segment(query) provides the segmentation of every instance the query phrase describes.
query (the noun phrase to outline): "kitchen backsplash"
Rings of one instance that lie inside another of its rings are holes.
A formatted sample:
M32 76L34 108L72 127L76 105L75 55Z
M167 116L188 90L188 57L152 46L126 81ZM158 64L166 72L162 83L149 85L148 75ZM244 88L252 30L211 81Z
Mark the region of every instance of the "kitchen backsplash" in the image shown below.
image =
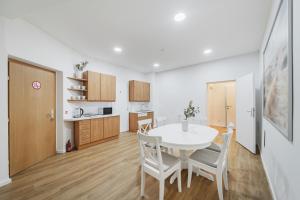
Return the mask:
M113 109L113 113L119 113L120 107L119 109L116 103L117 102L87 102L83 103L73 103L67 111L66 109L64 115L66 119L73 116L74 109L79 107L83 109L85 114L88 113L98 114L99 112L99 108L108 107L112 107ZM133 112L143 110L151 110L152 108L152 104L147 102L146 103L136 102L128 102L127 107L127 111L129 112Z

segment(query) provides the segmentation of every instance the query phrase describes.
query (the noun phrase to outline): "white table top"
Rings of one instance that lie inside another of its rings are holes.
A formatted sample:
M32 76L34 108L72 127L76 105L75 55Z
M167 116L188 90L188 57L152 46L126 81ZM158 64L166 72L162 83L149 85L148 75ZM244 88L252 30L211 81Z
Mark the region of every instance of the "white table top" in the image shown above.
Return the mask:
M180 123L176 124L170 124L163 126L150 130L148 134L152 136L161 136L162 138L162 146L182 149L183 150L187 150L202 149L208 147L213 141L218 134L218 130L206 126L193 124L189 124L189 130L188 132L184 132L183 133L182 128Z

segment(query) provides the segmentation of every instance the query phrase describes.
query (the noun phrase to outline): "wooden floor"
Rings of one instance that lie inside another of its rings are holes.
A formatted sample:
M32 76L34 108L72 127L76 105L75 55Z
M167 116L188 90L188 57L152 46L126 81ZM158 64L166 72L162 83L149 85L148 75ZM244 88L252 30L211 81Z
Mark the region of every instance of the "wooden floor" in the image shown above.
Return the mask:
M0 188L0 200L28 199L32 200L53 199L65 200L78 199L118 200L122 199L127 200L136 199L158 199L159 189L158 181L147 175L146 182L146 197L140 198L140 179L139 154L136 134L124 133L119 139L95 146L85 150L77 151L63 155L58 155L48 159L18 174L12 178L12 183L4 187ZM261 162L260 156L252 154L237 143L233 141L230 148L229 177L229 191L226 191L224 195L225 199L246 199L265 200L272 199L265 174ZM182 193L177 193L177 186L176 182L172 185L166 180L165 199L211 200L218 199L216 183L208 180L202 177L198 177L193 174L191 188L186 188L187 171L185 169L182 174ZM221 141L218 137L217 141Z

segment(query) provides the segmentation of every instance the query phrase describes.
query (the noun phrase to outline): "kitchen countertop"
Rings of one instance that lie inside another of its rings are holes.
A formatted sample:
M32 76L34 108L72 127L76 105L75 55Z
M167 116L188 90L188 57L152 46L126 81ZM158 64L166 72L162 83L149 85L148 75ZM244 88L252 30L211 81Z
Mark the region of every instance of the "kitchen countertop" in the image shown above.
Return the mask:
M115 116L119 116L119 114L112 114L108 115L97 115L88 117L72 118L65 118L64 121L67 122L72 122L86 120L101 118L111 117Z
M129 113L146 113L153 112L155 111L149 110L142 110L140 111L132 111Z

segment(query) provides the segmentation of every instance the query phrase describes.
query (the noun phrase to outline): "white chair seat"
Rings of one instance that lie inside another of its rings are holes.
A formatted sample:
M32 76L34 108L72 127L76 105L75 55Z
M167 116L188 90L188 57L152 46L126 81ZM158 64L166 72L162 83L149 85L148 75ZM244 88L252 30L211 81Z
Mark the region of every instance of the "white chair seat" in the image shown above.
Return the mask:
M212 167L217 168L218 160L219 162L220 153L215 151L213 151L206 149L201 149L203 150L198 150L193 153L190 157L190 159L191 159L198 162L203 163Z
M178 181L177 182L178 187L178 191L181 192L181 162L177 157L173 156L161 151L160 147L161 141L161 137L155 137L143 134L138 131L138 136L140 149L141 161L141 196L144 196L145 180L145 175L146 173L159 180L159 200L164 200L164 193L165 179L175 173L177 174Z
M162 152L162 157L164 169L164 171L166 171L172 167L173 166L180 162L180 160L176 157L165 152Z
M203 170L216 175L217 181L217 186L219 198L221 200L223 200L223 190L222 185L223 183L222 176L224 180L225 189L228 190L228 178L227 171L228 151L233 131L232 126L231 124L227 129L227 133L223 134L223 141L224 141L223 145L214 144L214 143L209 147L205 149L195 151L190 157L188 161L188 176L187 187L190 188L192 176L193 168L199 168L199 170ZM215 149L216 150L220 149L220 152L212 150L211 149Z
M207 148L207 149L218 152L221 152L222 145L221 144L213 143L208 147Z
M162 160L163 164L162 162L163 169L165 172L175 165L181 161L176 157L164 152L161 152ZM149 160L151 159L146 159L146 164L150 166L148 167L153 167L154 169L159 170L159 165L154 161Z

